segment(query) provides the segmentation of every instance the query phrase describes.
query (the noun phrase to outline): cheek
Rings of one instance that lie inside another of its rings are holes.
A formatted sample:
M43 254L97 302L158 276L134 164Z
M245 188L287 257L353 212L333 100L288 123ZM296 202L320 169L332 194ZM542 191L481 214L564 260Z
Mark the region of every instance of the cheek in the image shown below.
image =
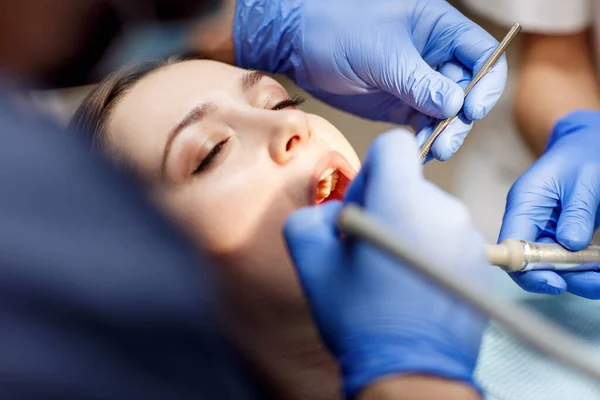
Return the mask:
M239 306L252 307L256 302L271 307L275 304L282 308L303 306L303 297L282 236L282 226L288 215L298 207L297 201L286 190L280 179L282 175L272 170L269 174L261 174L255 169L253 178L247 175L229 176L226 184L212 185L197 184L163 196L165 206L199 249L208 253L218 264L228 296ZM247 299L247 295L251 297L252 302Z
M351 145L339 130L336 128L326 120L316 115L309 114L308 117L311 127L316 137L322 140L333 149L343 154L347 159L354 169L358 171L360 168L360 160L358 156Z
M284 192L280 183L277 179L278 174L262 172L257 169L252 170L247 168L245 173L224 175L219 179L193 182L186 187L164 195L167 210L191 237L195 244L212 255L223 257L235 257L241 253L247 253L250 247L258 252L269 251L272 247L281 246L277 240L281 233L281 228L285 219L293 209L293 204L284 196L277 195Z

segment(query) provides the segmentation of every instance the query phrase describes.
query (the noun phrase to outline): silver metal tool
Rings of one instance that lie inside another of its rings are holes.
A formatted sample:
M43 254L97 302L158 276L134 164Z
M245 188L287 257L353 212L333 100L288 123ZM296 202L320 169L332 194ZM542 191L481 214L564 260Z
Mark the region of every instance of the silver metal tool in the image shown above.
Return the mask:
M508 239L497 245L488 245L486 251L490 263L499 267L508 272L539 270L600 270L600 246L595 245L591 245L581 251L571 252L560 245L555 243L538 243L526 241Z
M466 277L455 274L452 270L441 265L432 264L425 254L417 253L414 248L394 238L394 233L366 214L356 206L348 205L341 212L338 219L338 226L342 233L360 239L377 247L400 261L402 265L412 269L463 300L485 315L495 320L539 352L552 357L600 382L600 355L597 350L539 315L514 302L510 302L470 283Z
M464 91L464 97L466 97L477 82L488 73L503 54L506 49L521 30L521 25L516 22L488 59L469 84ZM422 146L420 152L420 159L424 160L429 152L434 141L448 126L457 116L458 114L457 114L441 121L436 127L432 133Z

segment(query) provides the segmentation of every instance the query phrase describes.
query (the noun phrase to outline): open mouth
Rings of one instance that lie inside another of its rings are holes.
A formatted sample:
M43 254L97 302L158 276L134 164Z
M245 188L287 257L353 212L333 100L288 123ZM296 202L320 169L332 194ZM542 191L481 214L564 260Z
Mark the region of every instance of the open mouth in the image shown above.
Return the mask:
M338 170L330 168L324 172L320 181L318 181L315 199L315 204L320 204L327 201L336 200L342 200L350 183L350 179Z
M313 176L313 185L312 183L314 204L320 204L328 201L337 200L343 200L345 194L351 182L356 175L356 171L352 167L343 155L338 152L329 152L319 162Z

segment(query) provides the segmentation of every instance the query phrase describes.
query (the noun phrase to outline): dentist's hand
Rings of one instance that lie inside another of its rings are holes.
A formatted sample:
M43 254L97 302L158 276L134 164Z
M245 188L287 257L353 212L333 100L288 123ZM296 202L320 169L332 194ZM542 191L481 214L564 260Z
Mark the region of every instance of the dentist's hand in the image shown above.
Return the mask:
M486 321L464 304L402 265L363 242L342 240L336 230L336 219L342 207L341 202L331 202L320 206L303 209L293 214L285 225L285 237L314 317L325 342L341 364L346 391L350 396L382 377L411 374L425 374L464 382L474 387L472 376L479 349L482 332ZM489 271L482 238L472 224L464 205L424 179L414 140L409 132L386 133L377 139L371 147L364 166L348 191L345 202L358 203L371 216L393 229L399 239L409 244L436 263L479 285L486 285Z
M534 241L556 241L572 251L580 250L589 245L595 230L598 226L598 209L600 202L600 112L592 111L577 111L568 115L557 123L550 137L545 153L526 173L515 182L508 195L506 210L499 240L510 238ZM600 272L581 272L557 273L550 271L532 271L532 272L512 274L513 279L526 291L549 294L559 294L565 291L587 298L600 299Z
M243 67L288 74L303 88L318 98L336 107L366 118L410 125L420 132L417 140L422 143L433 130L434 119L446 118L458 112L463 105L463 89L499 43L494 38L443 0L289 0L283 1L261 0L238 0L234 24L234 39L237 64ZM436 139L431 152L436 159L445 160L451 157L461 145L475 120L483 118L496 103L503 91L507 75L507 66L504 56L496 65L474 88L464 102L464 115L457 119Z

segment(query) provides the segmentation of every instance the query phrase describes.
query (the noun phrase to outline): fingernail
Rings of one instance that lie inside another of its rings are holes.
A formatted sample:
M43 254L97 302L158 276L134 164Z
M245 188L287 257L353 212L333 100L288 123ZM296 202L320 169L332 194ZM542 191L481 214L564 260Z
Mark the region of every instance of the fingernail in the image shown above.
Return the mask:
M436 159L443 162L450 158L452 155L448 149L449 148L445 148L440 152L441 151L436 152Z
M461 135L461 136L454 139L451 143L452 154L456 153L460 147L461 147L464 142L464 136Z
M566 289L564 281L558 275L554 275L545 279L544 281L540 282L540 284L542 291L548 294L553 295L558 295L564 292Z
M463 142L463 138L453 138L451 142L449 143L447 147L443 148L441 152L438 153L438 157L437 157L439 161L446 161L454 155L458 150L461 146Z
M564 289L550 285L542 285L540 292L546 293L550 295L558 295L563 293L564 291Z
M464 93L457 84L456 87L460 90L452 90L451 94L445 98L446 101L444 109L444 118L448 118L457 113L458 113L463 106L464 100Z
M567 226L563 226L562 229L558 230L556 235L558 242L568 249L572 251L576 251L583 250L591 240L591 237L587 237L583 238L583 237L588 235L583 234L577 230L571 229Z
M470 119L475 120L479 120L483 118L486 114L486 107L482 105L480 105L478 106L473 108L472 113L470 117Z

